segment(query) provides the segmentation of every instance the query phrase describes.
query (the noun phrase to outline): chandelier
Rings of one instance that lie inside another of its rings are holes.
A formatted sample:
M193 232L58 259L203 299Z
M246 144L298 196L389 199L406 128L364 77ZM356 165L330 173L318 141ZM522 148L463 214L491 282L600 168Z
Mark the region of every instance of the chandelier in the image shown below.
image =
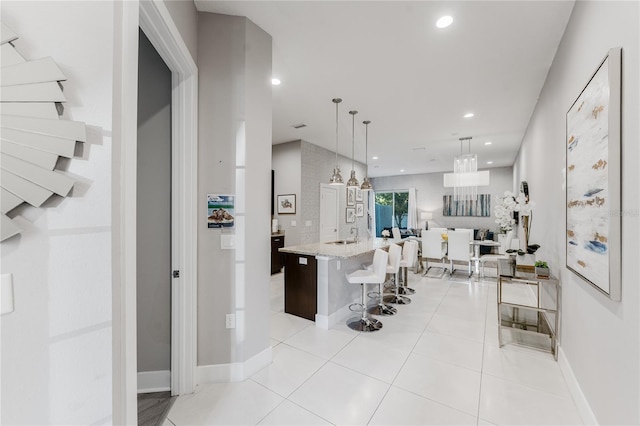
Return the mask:
M488 186L490 182L490 176L489 171L478 171L478 167L477 154L470 154L470 142L473 137L464 137L459 139L461 144L461 154L454 158L454 172L444 174L444 187L453 187L454 192L453 201L477 201L477 186ZM468 141L468 153L463 155L463 142Z

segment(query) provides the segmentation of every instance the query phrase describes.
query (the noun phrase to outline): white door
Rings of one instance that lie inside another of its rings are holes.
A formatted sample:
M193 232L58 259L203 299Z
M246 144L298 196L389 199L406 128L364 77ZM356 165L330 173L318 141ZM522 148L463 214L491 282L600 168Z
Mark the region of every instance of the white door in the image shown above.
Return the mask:
M320 242L338 241L338 187L325 184L321 184L320 217Z

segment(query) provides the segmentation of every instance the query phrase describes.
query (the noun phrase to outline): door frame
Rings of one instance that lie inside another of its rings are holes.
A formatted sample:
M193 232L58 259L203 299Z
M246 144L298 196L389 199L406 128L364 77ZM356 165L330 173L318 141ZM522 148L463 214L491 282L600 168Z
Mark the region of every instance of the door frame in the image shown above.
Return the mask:
M340 196L337 186L323 183L320 183L320 214L319 223L322 218L322 212L324 208L324 205L322 197L322 193L323 189L328 189L335 190L336 194L336 213L335 211L336 217L336 233L335 240L339 239L340 227L340 200L339 196ZM322 234L322 223L319 224L319 240Z
M197 116L198 83L197 66L179 33L164 3L160 1L132 1L115 4L116 22L114 45L116 51L114 67L114 200L114 252L113 331L113 424L137 424L136 250L137 142L137 96L132 96L137 90L138 66L138 27L143 30L172 73L172 234L172 270L180 270L180 279L172 278L171 327L171 391L173 395L193 392L195 388L197 329Z

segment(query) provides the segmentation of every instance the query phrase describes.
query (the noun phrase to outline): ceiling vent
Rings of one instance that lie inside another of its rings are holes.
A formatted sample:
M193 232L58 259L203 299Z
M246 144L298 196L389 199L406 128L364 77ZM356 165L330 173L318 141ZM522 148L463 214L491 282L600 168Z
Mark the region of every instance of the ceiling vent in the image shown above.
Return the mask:
M296 129L300 129L306 127L307 127L307 125L303 123L298 123L300 124L296 124L292 126L292 127Z

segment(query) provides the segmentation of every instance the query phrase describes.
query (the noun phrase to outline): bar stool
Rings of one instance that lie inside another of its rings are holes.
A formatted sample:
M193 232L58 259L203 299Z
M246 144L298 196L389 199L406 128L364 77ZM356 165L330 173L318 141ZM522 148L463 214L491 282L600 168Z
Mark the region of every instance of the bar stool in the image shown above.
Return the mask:
M403 285L399 287L398 292L400 294L408 295L415 294L415 289L408 287L408 268L414 266L417 257L418 247L418 242L410 240L404 243L402 253L402 258L400 262L401 274L403 277L402 281Z
M386 271L387 273L392 274L395 286L395 294L386 296L383 297L383 301L387 303L400 304L408 304L412 302L410 298L399 295L399 289L400 285L398 276L402 254L402 250L400 246L396 244L391 244L389 247L389 264Z
M393 315L397 313L397 309L384 303L383 296L383 287L384 281L378 284L378 292L374 293L378 300L378 304L367 311L371 314L378 315ZM401 257L401 247L396 244L390 244L388 251L388 262L385 267L385 274L397 274Z
M365 293L366 291L365 284L380 284L384 282L386 277L386 267L388 260L388 253L380 249L375 249L372 270L365 270L367 269L358 270L346 275L348 282L354 284L359 283L361 286L361 303L354 303L349 306L349 310L354 306L360 306L362 314L360 318L355 320L348 321L348 326L352 329L365 332L376 331L382 328L383 324L378 320L367 316Z

